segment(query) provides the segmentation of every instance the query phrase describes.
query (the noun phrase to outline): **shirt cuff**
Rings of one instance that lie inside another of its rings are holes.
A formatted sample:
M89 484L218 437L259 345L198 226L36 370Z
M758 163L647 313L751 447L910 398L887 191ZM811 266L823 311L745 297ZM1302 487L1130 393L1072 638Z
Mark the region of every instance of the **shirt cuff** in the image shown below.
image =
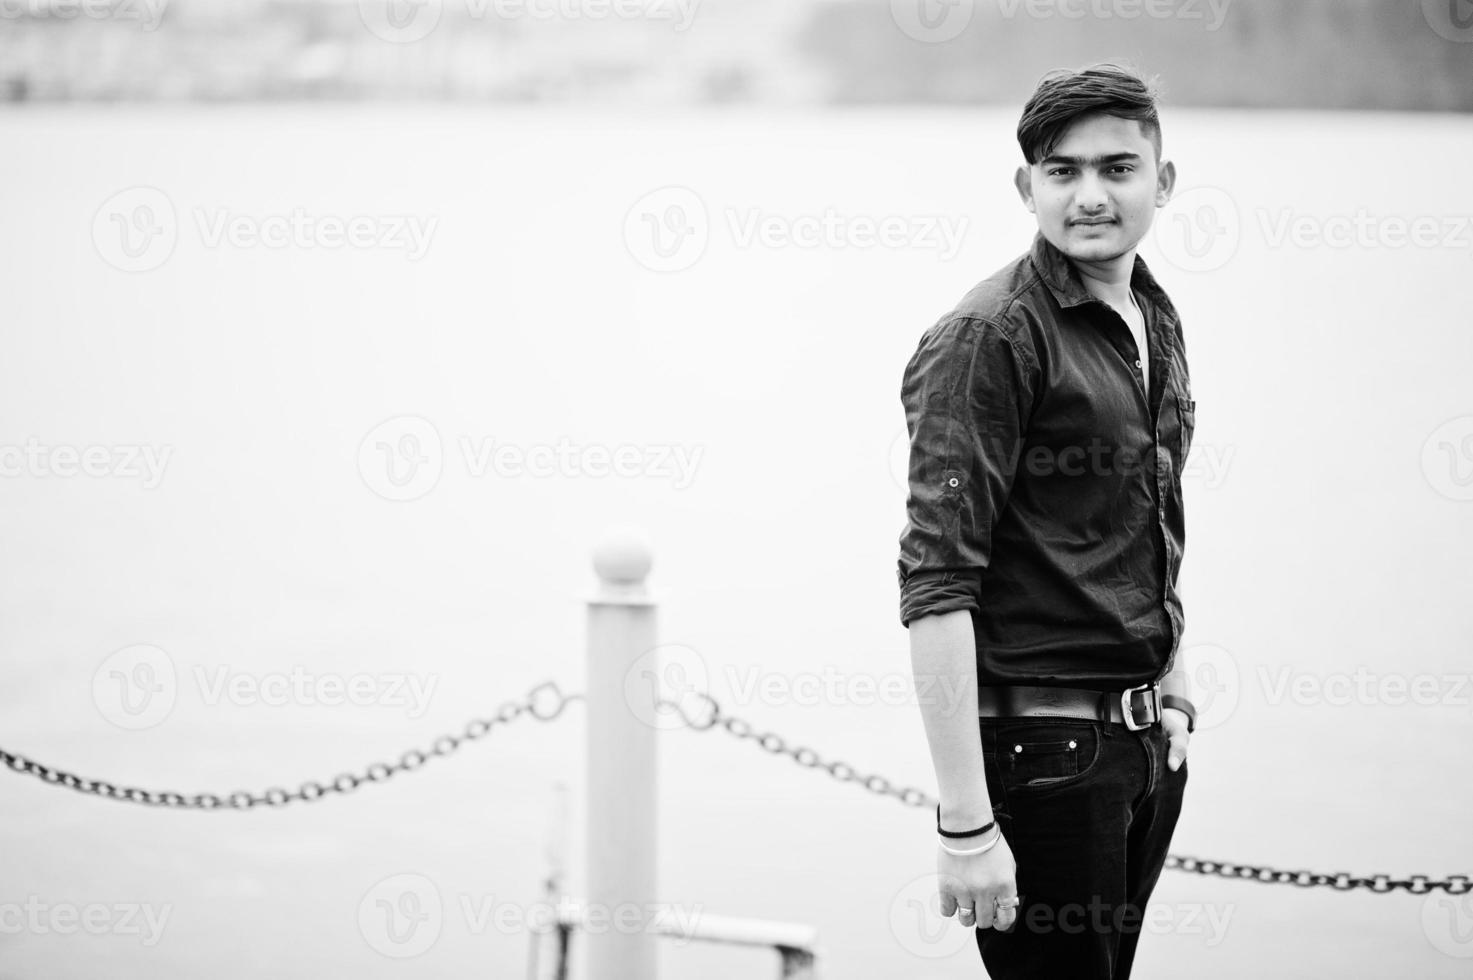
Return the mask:
M900 617L902 625L908 628L910 622L919 617L961 610L980 611L980 570L972 571L940 570L906 574L901 571Z

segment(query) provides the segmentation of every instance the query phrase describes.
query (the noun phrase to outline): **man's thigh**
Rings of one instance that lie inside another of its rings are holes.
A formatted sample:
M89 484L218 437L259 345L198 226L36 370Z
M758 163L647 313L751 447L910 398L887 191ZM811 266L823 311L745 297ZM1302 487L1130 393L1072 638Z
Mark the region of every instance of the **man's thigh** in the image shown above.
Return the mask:
M1021 977L1058 976L1082 978L1111 977L1122 931L1138 926L1140 913L1130 910L1129 843L1133 808L1150 782L1150 759L1138 736L1119 727L1080 719L982 719L982 734L990 795L1015 861L1020 904L1016 921L1010 931L978 930L979 949L993 980Z

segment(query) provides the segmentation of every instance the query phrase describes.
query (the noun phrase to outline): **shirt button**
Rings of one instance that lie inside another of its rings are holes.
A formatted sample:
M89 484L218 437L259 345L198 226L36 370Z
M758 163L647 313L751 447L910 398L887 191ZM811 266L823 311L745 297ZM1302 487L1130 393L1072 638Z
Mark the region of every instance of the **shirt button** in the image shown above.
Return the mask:
M954 488L959 485L959 480L954 477L948 480L948 486Z
M1138 359L1134 362L1137 368L1141 368L1142 366L1142 361Z

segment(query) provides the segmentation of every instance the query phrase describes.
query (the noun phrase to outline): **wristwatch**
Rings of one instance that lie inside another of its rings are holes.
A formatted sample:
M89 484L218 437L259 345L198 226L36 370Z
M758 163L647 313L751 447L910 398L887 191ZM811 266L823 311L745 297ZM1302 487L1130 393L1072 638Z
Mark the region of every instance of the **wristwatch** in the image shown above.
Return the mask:
M1188 699L1175 695L1166 694L1161 696L1161 704L1163 708L1175 708L1183 712L1187 717L1187 726L1189 734L1195 732L1196 710L1194 706Z

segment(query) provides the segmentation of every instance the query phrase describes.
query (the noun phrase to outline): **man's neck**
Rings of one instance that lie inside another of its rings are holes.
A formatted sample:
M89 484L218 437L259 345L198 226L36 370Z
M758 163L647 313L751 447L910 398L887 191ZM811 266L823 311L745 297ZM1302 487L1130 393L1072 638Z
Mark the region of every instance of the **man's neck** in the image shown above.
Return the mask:
M1095 297L1118 309L1128 308L1132 302L1130 286L1136 250L1132 250L1115 258L1102 262L1083 262L1070 258L1071 262L1079 273L1085 290Z

